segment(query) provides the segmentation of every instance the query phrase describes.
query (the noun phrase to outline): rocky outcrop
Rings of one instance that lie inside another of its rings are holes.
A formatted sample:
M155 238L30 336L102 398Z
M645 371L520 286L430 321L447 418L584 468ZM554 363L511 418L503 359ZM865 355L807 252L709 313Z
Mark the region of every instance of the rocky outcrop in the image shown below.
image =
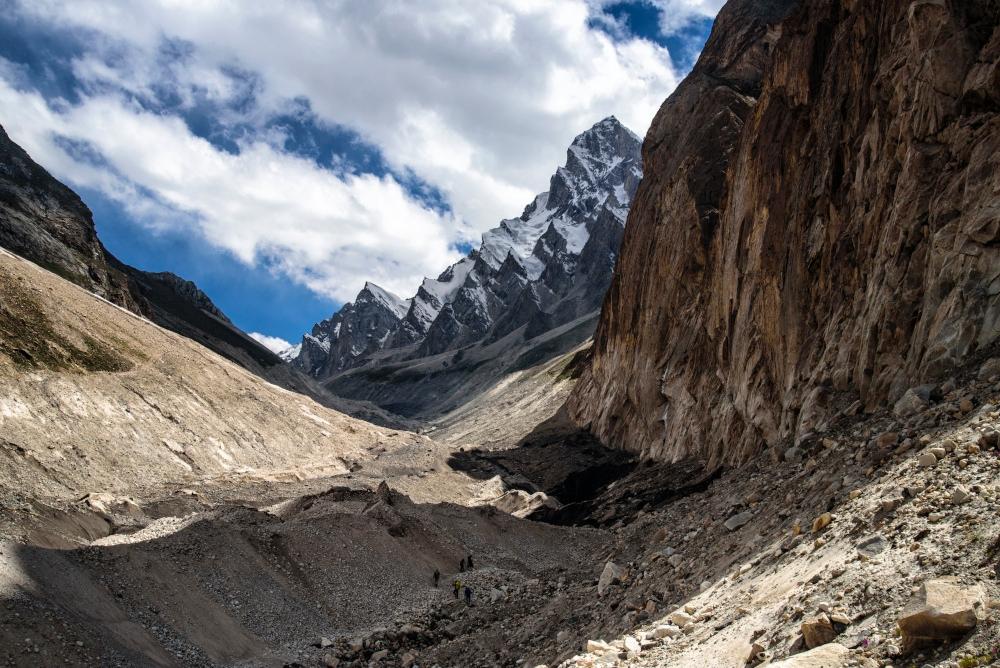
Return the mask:
M697 66L659 111L643 144L645 177L632 208L615 274L595 337L593 363L571 401L572 414L607 442L654 457L672 459L691 454L713 462L741 462L762 449L807 438L855 400L869 410L898 401L909 388L946 376L956 364L996 340L1000 315L1000 169L1000 12L997 0L769 1L732 0L721 13Z
M409 309L410 301L404 300L368 281L354 301L346 304L331 318L315 325L310 334L304 335L299 355L293 362L299 368L317 377L326 377L353 366L358 359L380 349L395 330Z
M141 309L128 284L128 277L98 239L90 211L76 194L54 178L9 137L0 126L0 245L112 302L136 312Z

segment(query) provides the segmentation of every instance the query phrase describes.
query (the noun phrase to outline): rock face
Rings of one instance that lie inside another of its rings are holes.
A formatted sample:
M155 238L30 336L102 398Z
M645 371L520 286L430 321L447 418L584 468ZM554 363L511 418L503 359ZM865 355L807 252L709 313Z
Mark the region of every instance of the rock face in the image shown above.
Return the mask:
M386 382L386 376L420 361L447 353L477 359L464 365L472 373L515 347L596 312L609 284L629 205L641 178L640 139L611 116L579 135L568 149L566 164L551 177L549 190L538 195L517 218L505 220L483 235L482 245L434 279L425 279L412 298L404 300L368 283L354 301L306 335L292 363L343 396L372 400L409 415L448 403L440 394L409 382ZM567 351L591 334L593 323L588 322L571 336L564 337L539 355L551 356ZM450 386L460 375L456 360L449 362ZM432 371L424 364L415 376L425 379ZM362 366L366 373L342 374ZM475 352L493 345L491 352Z
M347 304L331 318L315 325L310 334L304 335L298 356L292 361L294 365L316 377L330 376L352 366L364 356L380 349L408 311L410 304L369 281L353 302Z
M866 408L893 405L911 387L935 379L997 338L1000 315L1000 159L1000 15L996 0L768 1L733 0L722 10L697 66L661 108L644 142L644 179L632 208L619 259L595 337L593 362L570 402L574 417L608 443L666 460L694 454L712 463L744 461L765 447L777 448L820 428L841 408L859 399Z
M54 178L8 137L0 126L0 245L112 302L138 313L139 305L129 286L128 277L121 266L104 248L97 236L90 211L75 193Z

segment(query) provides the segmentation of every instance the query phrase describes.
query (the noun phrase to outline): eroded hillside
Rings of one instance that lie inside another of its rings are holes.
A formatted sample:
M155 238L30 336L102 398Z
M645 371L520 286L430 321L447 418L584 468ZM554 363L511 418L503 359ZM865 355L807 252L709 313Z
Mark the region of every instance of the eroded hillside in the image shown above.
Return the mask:
M91 492L130 494L191 478L251 471L276 471L294 465L329 472L344 471L387 438L414 439L413 435L382 430L323 407L308 398L274 386L199 345L98 298L21 258L0 250L0 445L3 449L0 466L5 494L25 498L69 499Z

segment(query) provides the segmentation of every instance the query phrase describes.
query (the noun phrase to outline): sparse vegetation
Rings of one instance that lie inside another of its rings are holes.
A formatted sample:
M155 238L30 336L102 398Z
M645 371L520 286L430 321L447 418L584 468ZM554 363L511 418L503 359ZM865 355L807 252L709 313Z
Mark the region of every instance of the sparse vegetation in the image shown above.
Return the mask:
M80 333L84 345L79 346L54 328L38 302L21 281L6 276L0 278L0 290L3 296L0 300L0 353L9 358L14 365L25 370L40 369L64 371L97 372L121 372L133 369L133 363L110 346L88 334Z

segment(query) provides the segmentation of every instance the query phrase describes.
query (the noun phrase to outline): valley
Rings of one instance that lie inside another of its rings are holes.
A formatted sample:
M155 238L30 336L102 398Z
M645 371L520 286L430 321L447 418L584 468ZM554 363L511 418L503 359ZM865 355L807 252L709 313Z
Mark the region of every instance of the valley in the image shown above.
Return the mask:
M643 141L611 115L576 136L545 190L405 300L369 280L355 298L278 355L244 333L192 282L128 267L105 250L87 207L4 134L0 138L0 625L0 666L336 668L911 668L969 668L1000 664L1000 41L1000 4L995 0L729 0L689 74L664 101Z

